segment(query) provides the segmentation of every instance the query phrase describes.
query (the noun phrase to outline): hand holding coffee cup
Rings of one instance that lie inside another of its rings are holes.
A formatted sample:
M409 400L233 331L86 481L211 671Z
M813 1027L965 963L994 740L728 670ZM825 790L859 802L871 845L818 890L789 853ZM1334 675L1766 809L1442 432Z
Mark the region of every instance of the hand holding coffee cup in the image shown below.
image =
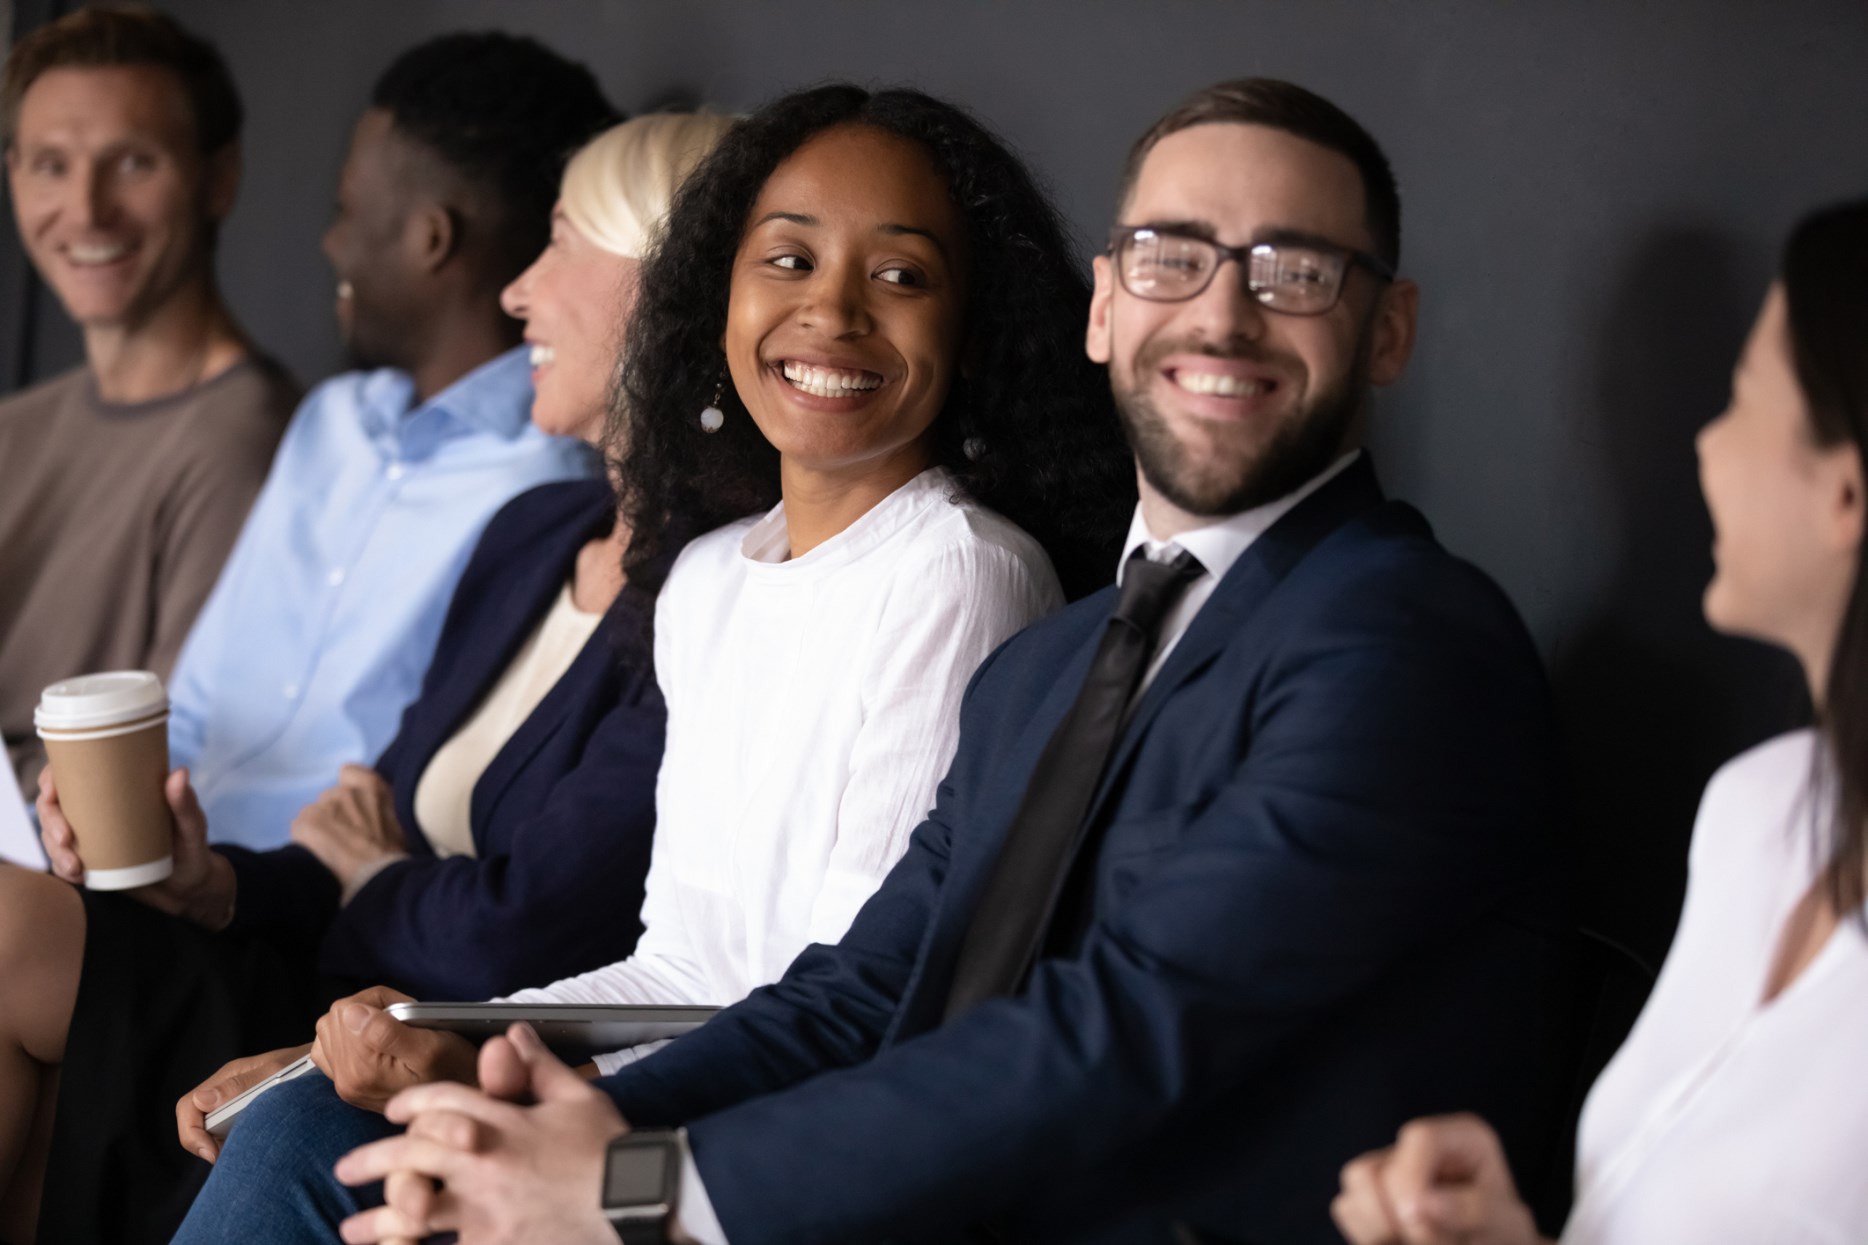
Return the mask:
M54 874L93 889L126 889L138 900L211 929L223 928L231 916L235 882L230 864L208 847L206 821L184 770L167 773L166 701L156 676L142 672L120 672L67 681L47 690L36 718L51 761L40 774L38 805L43 843ZM110 745L101 751L82 746L102 742Z
M166 879L173 871L171 814L163 791L167 770L168 701L159 678L146 671L117 671L64 680L45 689L33 719L57 779L50 787L76 845L74 853L85 858L85 885L98 890L130 889Z
M169 878L126 892L132 898L211 930L223 929L231 919L237 881L227 858L208 847L206 819L184 769L169 774L163 792L175 822L172 849L173 870ZM53 874L75 884L86 881L85 862L78 856L76 840L60 806L55 772L49 765L41 774L37 807L41 821L42 839Z

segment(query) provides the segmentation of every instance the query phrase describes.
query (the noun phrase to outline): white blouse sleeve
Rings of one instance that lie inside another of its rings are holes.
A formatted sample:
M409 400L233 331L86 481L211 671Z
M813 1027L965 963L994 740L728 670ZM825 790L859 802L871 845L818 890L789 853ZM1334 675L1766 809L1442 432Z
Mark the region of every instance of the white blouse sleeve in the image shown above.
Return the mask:
M977 540L936 549L927 560L899 569L881 617L874 660L862 675L863 723L850 753L848 780L840 800L835 843L807 928L811 942L838 942L891 867L904 855L910 834L932 807L935 791L955 752L961 698L978 664L1012 634L1063 604L1056 577L1042 555L1026 558L1001 545Z

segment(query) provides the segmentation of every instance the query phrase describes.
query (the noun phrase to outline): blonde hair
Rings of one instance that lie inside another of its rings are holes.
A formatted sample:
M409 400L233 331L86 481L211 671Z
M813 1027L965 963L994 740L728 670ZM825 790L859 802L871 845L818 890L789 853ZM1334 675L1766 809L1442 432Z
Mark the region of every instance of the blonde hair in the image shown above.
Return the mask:
M647 250L654 230L661 224L682 181L737 121L735 116L703 112L684 114L653 114L636 117L604 132L583 147L568 163L563 178L560 202L566 216L579 232L600 248L625 257L641 258Z

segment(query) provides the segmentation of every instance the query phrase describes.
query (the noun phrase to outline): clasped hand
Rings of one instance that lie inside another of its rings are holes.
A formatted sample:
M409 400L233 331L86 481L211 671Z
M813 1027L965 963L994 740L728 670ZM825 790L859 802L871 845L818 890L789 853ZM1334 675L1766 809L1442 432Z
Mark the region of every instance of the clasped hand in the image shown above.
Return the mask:
M1484 1121L1470 1114L1417 1119L1402 1127L1394 1146L1365 1154L1346 1165L1341 1174L1341 1191L1330 1207L1333 1219L1351 1245L1549 1245L1536 1231L1532 1216L1518 1196L1498 1137Z
M420 1239L433 1232L458 1231L463 1245L517 1245L545 1240L564 1245L614 1245L615 1235L601 1211L601 1180L607 1143L628 1129L611 1100L551 1054L528 1026L520 1024L483 1046L477 1063L481 1091L458 1084L431 1084L404 1091L388 1104L387 1119L408 1126L405 1134L360 1148L340 1160L335 1173L352 1186L385 1180L385 1206L354 1216L342 1225L343 1240L354 1244Z
M174 824L172 846L173 870L167 880L129 890L124 893L158 910L182 918L214 932L225 927L232 918L237 880L228 860L208 847L206 818L195 795L186 768L170 772L163 788ZM61 810L53 768L47 765L39 774L39 793L35 803L40 821L42 842L52 873L70 883L82 883L85 871L74 832Z
M370 767L348 764L341 768L338 782L299 812L290 828L291 839L311 852L346 888L367 868L407 850L405 837L397 819L393 792L386 781Z

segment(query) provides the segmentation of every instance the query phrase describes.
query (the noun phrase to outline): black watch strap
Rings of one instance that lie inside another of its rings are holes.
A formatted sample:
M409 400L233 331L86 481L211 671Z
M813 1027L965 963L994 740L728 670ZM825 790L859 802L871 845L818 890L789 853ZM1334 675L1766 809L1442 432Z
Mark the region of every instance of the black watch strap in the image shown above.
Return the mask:
M611 1225L623 1245L670 1245L668 1217L664 1215L653 1219L640 1219L625 1223L612 1218Z

